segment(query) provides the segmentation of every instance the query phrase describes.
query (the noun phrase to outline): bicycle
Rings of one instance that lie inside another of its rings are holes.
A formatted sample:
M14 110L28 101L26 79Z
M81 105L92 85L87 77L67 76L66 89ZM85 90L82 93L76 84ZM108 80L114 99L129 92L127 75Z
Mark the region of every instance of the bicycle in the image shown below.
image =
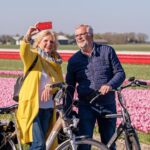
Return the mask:
M66 117L66 113L63 110L63 103L61 103L61 101L65 95L66 89L66 87L64 83L57 83L50 86L53 87L58 87L60 88L54 98L54 100L56 104L56 109L59 115L59 116L50 133L46 141L46 150L52 149L51 148L51 147L55 139L58 135L60 130L63 129L63 132L66 134L67 138L66 140L59 145L57 146L56 150L77 150L80 144L81 145L86 145L86 144L91 146L91 150L108 150L105 145L95 140L89 138L85 136L76 136L73 130L74 130L78 127L77 126L79 119L74 116L70 119ZM1 108L0 109L0 114L9 114L13 115L14 119L14 121L10 121L3 123L5 122L0 121L0 150L18 150L16 149L22 150L21 144L19 139L18 137L18 133L16 124L15 111L17 109L18 105L17 104L9 107ZM70 108L66 111L70 111L71 110L71 106ZM17 143L17 147L16 145Z
M0 150L18 150L16 149L22 150L21 144L19 139L18 137L18 133L17 129L16 122L15 112L18 106L18 104L17 104L7 107L0 108L0 114L11 114L13 118L13 121L9 120L9 119L4 121L0 120Z
M69 107L65 113L63 108L64 106L62 102L64 97L65 97L66 91L66 84L64 83L56 83L49 86L52 88L53 88L57 87L60 88L54 98L54 100L56 104L56 109L59 114L59 118L57 120L46 141L46 150L49 150L54 140L57 136L60 130L63 129L63 131L66 135L68 139L67 139L59 145L58 146L56 149L57 150L76 150L78 149L80 145L86 145L86 144L91 146L91 150L108 150L108 148L104 145L98 141L89 138L85 136L76 136L73 130L77 128L77 123L78 125L79 119L75 116L74 116L70 119L66 117L67 112L71 111L72 107L72 106Z
M114 93L115 91L118 98L119 103L121 107L121 112L116 114L109 114L109 113L104 115L103 117L108 118L122 118L122 120L120 124L117 128L111 139L109 141L106 146L110 149L113 144L120 138L124 137L124 146L123 148L127 150L141 150L141 149L138 137L136 132L133 126L132 127L130 116L128 111L125 105L125 101L121 92L122 92L122 90L128 87L145 86L147 86L147 83L139 80L135 80L134 76L133 78L132 76L128 81L129 83L125 85L120 86L118 89L114 89L112 90ZM100 113L99 109L98 108L99 106L97 102L96 104L96 99L101 95L98 91L96 95L96 96L91 99L89 103L92 109L97 112ZM121 150L121 147L119 147L119 150Z

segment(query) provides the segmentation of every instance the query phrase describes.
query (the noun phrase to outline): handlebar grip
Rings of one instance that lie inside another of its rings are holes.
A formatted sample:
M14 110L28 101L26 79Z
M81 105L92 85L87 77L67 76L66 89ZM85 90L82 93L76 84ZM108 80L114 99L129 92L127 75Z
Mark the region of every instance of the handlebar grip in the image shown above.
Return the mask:
M137 80L136 83L136 84L146 86L147 84L147 82Z
M66 84L63 82L59 82L57 83L51 84L50 87L53 88L57 88L55 87L62 88L66 87Z
M59 103L61 99L63 96L63 90L61 88L56 94L54 98L54 101L58 103Z

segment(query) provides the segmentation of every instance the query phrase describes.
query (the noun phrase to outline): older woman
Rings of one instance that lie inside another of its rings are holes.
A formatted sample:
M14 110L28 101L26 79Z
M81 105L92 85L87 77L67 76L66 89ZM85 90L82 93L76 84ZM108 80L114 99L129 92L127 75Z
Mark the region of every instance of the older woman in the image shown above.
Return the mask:
M54 105L52 99L53 95L57 89L52 89L46 85L51 83L63 81L62 70L60 65L62 61L60 55L56 52L57 46L57 39L55 34L51 31L45 30L38 32L36 25L29 28L20 46L20 54L24 67L24 73L26 73L29 68L32 64L36 57L38 56L38 59L35 65L26 78L23 84L19 94L19 104L17 114L18 127L20 132L20 138L22 143L30 143L30 150L45 150L45 137L48 130L50 121L52 120L52 115L54 118ZM33 48L31 48L30 41L31 37L36 31L36 35L34 39Z

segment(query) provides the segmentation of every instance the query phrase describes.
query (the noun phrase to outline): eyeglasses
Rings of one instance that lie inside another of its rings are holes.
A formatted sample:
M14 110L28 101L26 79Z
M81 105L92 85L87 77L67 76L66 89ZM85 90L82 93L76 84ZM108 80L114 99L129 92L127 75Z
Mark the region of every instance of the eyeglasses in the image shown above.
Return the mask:
M54 41L51 40L50 43L53 44L54 44Z
M75 38L78 38L80 36L84 36L88 34L88 32L84 32L86 33L77 34L76 33Z

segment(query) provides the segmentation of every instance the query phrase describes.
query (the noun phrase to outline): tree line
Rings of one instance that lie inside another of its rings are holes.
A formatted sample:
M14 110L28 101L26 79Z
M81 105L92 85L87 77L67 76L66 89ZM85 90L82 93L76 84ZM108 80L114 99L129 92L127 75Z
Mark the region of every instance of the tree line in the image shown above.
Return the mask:
M15 44L15 39L12 39L14 38L10 35L1 35L0 38L0 44L9 44L7 43L11 44Z
M123 44L138 43L147 43L148 38L149 38L147 34L143 33L136 33L132 32L128 33L118 33L106 32L108 33L104 33L102 34L98 33L94 34L94 39L97 40L105 40L107 43L112 44ZM66 36L70 39L74 39L74 35L69 35L67 34ZM65 34L61 32L61 34L66 35Z
M138 43L146 43L148 39L148 35L147 35L143 33L139 33L137 34L133 32L129 33L115 33L107 32L109 33L99 34L95 34L94 37L96 39L104 39L108 42L106 43L113 44L123 44Z
M104 33L102 34L98 33L94 34L94 39L97 40L105 40L107 43L112 44L122 44L139 43L146 43L148 39L148 35L147 35L144 33L136 33L132 32L128 33L118 33L106 32L108 33ZM9 35L0 35L0 44L7 44L7 43L11 44L15 44L15 38L14 40L13 36ZM73 35L62 33L64 32L60 32L56 34L66 35L65 36L70 40L74 42L75 43L74 35L72 34ZM21 35L20 37L22 37Z

